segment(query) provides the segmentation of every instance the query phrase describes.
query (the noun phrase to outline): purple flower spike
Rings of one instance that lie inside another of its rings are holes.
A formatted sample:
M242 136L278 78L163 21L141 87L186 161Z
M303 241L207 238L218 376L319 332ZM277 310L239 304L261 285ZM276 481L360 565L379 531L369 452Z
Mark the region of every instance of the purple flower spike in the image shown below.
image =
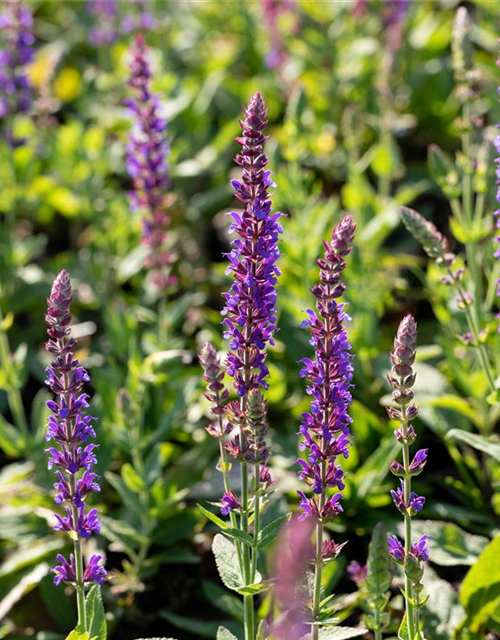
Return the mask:
M33 46L34 42L33 29L33 21L31 10L28 6L24 6L21 0L12 0L5 4L5 9L0 15L0 39L2 48L0 50L0 122L8 116L26 112L30 109L32 97L32 88L27 71L27 67L33 58ZM25 140L14 136L11 128L3 132L8 142L13 148L24 145Z
M232 212L233 222L229 230L237 236L231 243L231 251L227 254L230 263L226 271L233 274L234 281L229 291L224 294L225 304L223 311L224 337L229 340L231 350L227 358L227 373L234 378L236 390L240 397L246 396L251 389L268 388L265 346L274 344L273 334L276 330L275 287L280 273L276 263L279 257L278 242L282 229L278 221L281 214L272 212L269 188L274 185L269 171L265 169L269 161L263 150L267 137L263 132L267 124L267 110L262 96L258 93L252 97L240 123L243 131L242 136L235 139L242 147L235 160L242 169L242 179L232 181L237 197L245 206L241 213Z
M55 503L64 506L65 516L55 514L56 523L53 529L68 532L76 544L101 530L97 509L87 510L86 501L90 493L99 491L98 477L92 470L97 460L93 452L98 446L94 444L80 445L96 435L90 422L94 419L86 414L88 394L82 393L83 384L89 381L88 373L74 356L77 344L75 339L70 336L71 315L70 310L72 296L71 283L68 273L63 270L55 279L48 301L46 318L49 339L46 344L46 348L53 358L47 371L46 382L57 398L46 403L53 414L48 421L46 438L56 444L46 450L50 455L48 463L49 470L56 466ZM64 581L74 583L77 575L74 556L70 556L69 564L62 555L57 555L59 565L54 568L54 581L56 585ZM94 556L83 573L83 583L97 582L101 585L106 573L100 562L101 556Z
M126 151L126 159L128 172L133 182L133 190L130 194L131 209L140 211L143 215L143 231L142 242L150 249L144 266L150 271L152 284L160 291L175 284L176 279L170 272L175 259L169 248L169 237L168 230L170 219L166 212L167 206L167 191L170 185L168 160L169 144L166 132L166 122L161 113L160 95L151 92L151 79L152 75L144 37L141 35L136 37L131 50L130 77L128 83L134 93L134 97L125 102L134 121Z
M403 514L405 538L403 545L396 536L388 536L388 550L391 557L404 567L405 581L404 592L408 635L414 637L414 630L419 628L418 604L415 610L412 599L423 591L422 579L424 571L422 562L428 559L428 550L425 544L428 536L424 536L416 543L412 543L412 518L422 510L426 499L412 491L412 477L420 474L425 466L428 455L428 449L418 450L411 461L410 447L415 441L417 436L414 427L409 423L417 416L418 408L413 401L416 376L413 366L415 361L417 344L417 325L412 315L408 315L400 322L394 342L394 348L390 355L392 367L387 379L393 391L392 395L393 405L387 409L390 419L399 421L400 425L394 432L396 439L401 446L403 464L395 460L390 467L391 471L400 478L400 488L390 491L396 508Z
M302 367L300 375L308 380L307 392L312 398L310 412L303 414L300 429L301 438L300 449L307 451L307 461L299 459L299 477L312 487L314 494L321 495L330 487L344 490L344 473L337 463L338 456L342 455L347 458L350 437L348 409L352 401L351 393L352 369L350 347L344 325L348 318L343 305L336 300L344 293L345 285L339 280L346 265L345 257L350 253L355 231L355 224L350 216L346 216L333 231L331 243L325 242L325 257L318 260L320 271L320 282L311 289L317 299L315 311L309 310L302 326L308 328L315 351L315 359L305 358L301 361ZM304 511L304 517L311 516L323 519L334 516L342 510L337 502L342 497L339 492L335 497L335 507L327 500L322 500L324 506L320 513L316 498L307 499L301 491L301 506Z

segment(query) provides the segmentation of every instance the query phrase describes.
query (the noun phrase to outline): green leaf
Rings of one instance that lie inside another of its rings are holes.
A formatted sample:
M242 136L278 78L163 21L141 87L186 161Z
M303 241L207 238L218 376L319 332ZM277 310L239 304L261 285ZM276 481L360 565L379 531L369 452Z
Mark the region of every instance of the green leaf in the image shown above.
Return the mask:
M218 525L221 529L225 530L230 528L230 525L214 514L202 506L203 505L198 504L198 509L205 517L213 522Z
M96 638L96 640L106 640L107 636L107 627L104 609L99 585L94 585L87 594L86 601L86 619L89 632L91 638Z
M229 592L218 585L207 581L203 581L202 586L203 591L208 600L211 604L240 622L243 622L244 618L243 601L235 595Z
M319 629L319 639L322 640L349 640L347 639L358 637L367 633L367 629L361 628L339 627L327 627Z
M425 590L430 596L425 607L422 608L421 613L424 626L433 640L448 640L452 637L453 632L456 627L464 617L464 612L458 601L458 597L452 586L446 581L442 579L435 573L431 567L427 566L422 580Z
M143 507L136 493L133 492L125 483L123 479L114 473L106 472L105 475L106 480L108 481L117 492L126 508L140 518L143 518Z
M378 597L384 596L391 584L390 559L387 550L387 532L384 523L378 523L375 527L369 547L368 556L366 586L371 595Z
M355 477L358 483L357 490L358 497L362 499L366 497L386 476L388 472L390 464L395 457L399 449L399 443L392 437L384 440L372 455L366 461L360 469L356 472Z
M467 617L470 622L470 627L473 632L478 632L491 616L497 611L500 604L500 534L489 544L469 571L462 584L460 592L460 601L466 611Z
M0 413L0 449L2 449L7 456L14 458L18 458L21 456L25 446L24 440L18 431L2 417Z
M500 442L497 440L493 440L477 434L472 433L459 429L453 429L448 432L446 437L453 440L464 442L475 449L485 453L500 462Z
M244 584L239 567L237 553L234 543L221 534L216 534L213 541L212 547L218 571L222 581L226 587L236 591L245 585Z
M90 640L90 636L87 632L80 630L78 627L72 631L67 637L66 640Z
M223 534L229 537L237 540L249 546L253 546L253 538L247 533L235 528L228 528L223 530Z
M217 633L216 640L237 640L236 636L231 633L228 629L222 626L220 626L217 631Z
M237 589L237 592L241 595L256 595L265 591L269 589L273 584L273 580L265 580L267 581L262 581L251 584Z
M49 567L45 562L37 565L30 571L22 577L17 579L13 587L3 598L0 602L0 620L3 620L7 614L18 601L35 588L37 587L40 582L49 572Z
M284 523L289 520L289 515L287 514L276 519L272 522L267 525L261 530L258 541L257 548L262 549L269 545L279 534Z
M160 611L160 616L176 627L182 629L182 631L213 640L217 635L220 623L210 621L198 620L179 615L163 610ZM234 625L230 622L224 622L224 626L231 629L237 634L237 625Z
M443 566L473 565L481 553L486 547L488 543L488 539L482 536L474 535L470 534L454 524L445 522L440 522L428 520L415 520L413 525L414 536L420 536L426 534L432 536L431 547L431 561L438 565Z
M125 463L122 468L121 473L123 480L128 488L137 493L145 490L146 486L143 480L132 466L130 463Z

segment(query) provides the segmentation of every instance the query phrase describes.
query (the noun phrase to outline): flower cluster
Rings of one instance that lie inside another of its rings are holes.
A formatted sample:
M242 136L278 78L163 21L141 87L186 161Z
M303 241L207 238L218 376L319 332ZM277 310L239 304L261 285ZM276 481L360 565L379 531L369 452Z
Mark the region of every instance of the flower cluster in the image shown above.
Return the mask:
M33 30L33 21L31 10L21 4L20 0L16 0L7 4L5 9L0 16L0 30L2 34L3 47L0 51L0 121L10 114L14 114L27 112L31 106L32 88L27 72L27 67L33 58L33 47L34 41ZM24 144L24 140L15 138L12 132L6 132L7 139L12 148Z
M301 467L298 476L312 487L314 494L321 496L320 501L317 497L308 498L300 491L302 517L312 516L320 520L331 518L343 510L340 504L344 473L336 461L341 454L347 459L350 440L350 418L348 410L352 400L350 391L353 371L349 343L345 329L345 323L348 318L343 305L337 301L344 293L345 285L339 280L346 265L345 257L351 252L356 225L350 216L345 216L333 231L331 243L325 242L325 257L318 260L320 271L320 283L313 287L312 292L317 297L316 312L308 310L308 319L301 325L308 328L311 334L311 343L315 349L315 361L308 358L302 360L301 377L307 378L309 384L307 392L312 396L311 411L303 414L300 432L303 438L300 448L307 451L307 460L297 460ZM323 499L326 488L336 488L339 492L328 499Z
M100 490L97 476L92 470L96 462L95 451L97 444L87 444L89 438L96 438L92 423L94 419L85 412L88 407L88 395L82 392L83 384L89 381L88 373L74 356L76 341L70 335L70 308L72 296L70 277L64 269L55 280L49 297L46 317L49 339L46 344L47 351L54 357L48 369L46 383L56 396L56 400L51 400L47 404L53 415L49 416L46 439L55 444L46 450L50 455L48 463L49 469L56 468L57 482L53 485L56 491L55 502L64 506L65 516L55 514L56 522L54 529L68 532L77 546L81 538L85 539L101 530L97 509L87 510L86 501L90 493ZM106 573L100 562L101 556L92 556L81 578L78 573L73 554L69 563L61 556L57 556L60 564L54 568L55 577L54 582L58 585L61 581L87 583L95 582L102 584Z
M143 36L137 36L132 47L129 84L134 92L134 98L125 102L134 120L126 152L127 168L133 183L133 191L130 195L132 209L143 211L143 243L150 249L145 265L150 271L152 282L158 290L162 290L176 282L171 273L171 266L175 258L168 248L168 235L167 231L170 219L166 212L166 192L169 186L169 170L167 159L169 144L166 134L166 121L161 115L160 96L151 92L151 70L147 55L147 49Z
M279 223L280 213L272 213L268 188L274 186L269 171L265 169L269 161L263 150L267 137L263 132L267 123L267 111L263 98L258 93L253 96L244 112L245 119L240 122L244 134L235 140L243 147L236 157L236 163L242 167L242 179L231 181L238 199L245 204L242 213L232 212L233 222L230 228L238 237L232 241L232 247L228 256L230 263L226 272L234 274L234 281L229 291L224 294L225 304L223 311L224 337L230 340L231 352L227 355L228 374L233 377L238 395L243 398L251 389L262 387L268 388L265 344L274 344L273 333L276 329L276 295L275 286L280 273L276 264L279 257L278 240L282 230Z
M494 212L495 225L497 230L500 230L500 134L494 138L494 144L497 156L495 159L496 185L496 200L499 207ZM500 258L500 235L496 235L495 241L498 245L494 255L496 258ZM500 297L500 278L497 281L497 297ZM497 65L500 69L500 60L497 60ZM500 323L497 330L500 332ZM500 123L496 126L500 128ZM498 90L500 96L500 87Z
M407 315L400 323L394 342L394 350L390 355L392 367L391 372L388 376L388 382L393 390L392 397L394 405L388 408L389 418L400 421L400 426L394 433L403 450L403 465L396 461L392 463L390 468L394 475L400 477L400 488L390 491L396 507L406 518L410 518L421 511L426 500L411 490L411 478L421 473L426 463L428 450L424 449L417 452L411 461L409 447L416 441L416 433L414 427L409 423L418 415L418 406L413 402L414 396L413 388L416 378L416 374L413 369L416 352L417 340L417 325L412 315ZM393 536L388 539L389 552L396 561L404 563L405 555L403 545ZM418 559L425 559L428 554L425 544L429 536L422 536L418 542L411 546L410 553Z

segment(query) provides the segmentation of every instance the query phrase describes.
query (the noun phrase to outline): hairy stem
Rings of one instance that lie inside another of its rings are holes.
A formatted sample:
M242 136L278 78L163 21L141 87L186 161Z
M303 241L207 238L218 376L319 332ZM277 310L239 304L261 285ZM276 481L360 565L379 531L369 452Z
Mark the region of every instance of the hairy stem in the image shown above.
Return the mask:
M405 571L405 603L409 638L413 640L415 636L415 612L411 601L413 598L413 591L411 581ZM404 482L404 500L406 505L410 505L411 485L411 477L409 469L410 465L410 457L409 444L406 442L402 445L403 449L403 464L405 473ZM405 555L411 552L412 533L411 516L406 511L404 517L405 539ZM406 439L408 434L408 422L406 414L406 407L404 404L401 409L401 425L403 438ZM402 387L404 379L401 378L400 383Z
M251 579L251 583L255 582L257 567L258 554L257 553L257 546L260 529L260 497L259 493L260 489L260 465L258 461L255 465L254 479L255 485L254 512L254 529L253 538L254 544L252 556Z

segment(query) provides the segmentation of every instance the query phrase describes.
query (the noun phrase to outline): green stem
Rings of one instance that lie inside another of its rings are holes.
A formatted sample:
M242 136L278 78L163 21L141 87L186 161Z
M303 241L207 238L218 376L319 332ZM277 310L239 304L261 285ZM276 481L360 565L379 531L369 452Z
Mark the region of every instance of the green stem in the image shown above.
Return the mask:
M257 547L260 529L260 496L259 492L260 490L260 465L258 461L255 465L254 479L255 485L254 514L254 529L253 538L254 544L252 554L251 583L255 582L257 567L257 562L258 558Z
M9 387L6 392L7 398L14 423L22 435L27 447L29 433L27 420L22 401L20 390L18 384L17 374L13 365L8 338L6 333L2 326L4 319L0 309L0 364L8 379Z
M411 601L413 597L413 591L411 581L405 571L405 600L408 631L409 638L412 640L415 638L415 613ZM404 482L404 500L406 505L410 505L411 487L411 477L409 469L410 465L410 455L409 446L406 441L402 446L403 448L403 464L405 473ZM405 556L411 552L412 533L411 516L406 511L404 517L405 539ZM406 405L401 406L401 424L403 439L407 440L408 430L408 422L406 414ZM401 387L405 379L401 377Z
M76 577L76 590L77 600L78 622L78 627L83 631L87 631L85 594L83 577L84 573L83 562L83 557L81 539L79 535L73 531L74 541L75 571ZM76 483L76 479L72 473L69 477L69 481L72 495L75 495ZM72 507L73 515L73 519L75 523L78 521L78 508L73 504Z
M316 524L316 542L315 565L315 570L313 594L313 615L312 640L318 640L319 636L319 619L321 599L322 576L323 562L322 552L323 540L323 522L319 519ZM319 497L319 513L321 514L323 510L326 498L326 491L325 487L326 481L326 462L322 461L321 464L322 485L323 489Z
M221 462L221 471L223 476L224 490L228 494L231 490L231 484L230 482L228 465L227 454L224 444L225 444L224 439L222 422L222 418L219 414L219 425L221 436L219 436L219 442ZM239 567L241 575L243 576L243 561L240 541L234 540L237 553ZM238 528L238 524L236 514L230 509L229 515L232 528Z
M244 460L241 464L242 503L241 526L241 530L248 534L248 509L249 505L248 494L248 463ZM253 596L244 596L244 614L245 640L254 640L254 621ZM245 585L250 584L251 566L250 548L245 544L243 547L243 580Z
M374 627L375 625L374 636L375 640L383 640L383 637L381 627L381 611L377 605L376 604L374 611Z
M455 284L456 289L465 311L469 328L474 337L480 360L483 370L487 378L490 389L492 392L496 392L495 380L484 344L481 343L480 338L480 333L475 315L468 302L464 291L452 272L451 268L448 268L448 273Z
M313 597L313 615L312 636L312 640L318 640L319 636L319 617L321 598L322 574L323 561L322 556L323 532L323 526L321 521L316 522L316 543L315 566L314 586ZM324 496L320 496L320 504L321 502L321 498ZM320 510L323 507L320 505Z
M83 562L82 541L80 536L76 530L76 524L79 516L78 509L75 505L73 498L76 493L76 475L68 472L68 481L70 489L71 498L71 505L75 530L71 533L74 543L75 569L78 619L78 626L82 630L87 632L85 594L84 587L84 569ZM72 442L73 420L66 420L66 434L68 442ZM63 385L64 389L68 389L70 380L68 374L64 372L63 377ZM58 341L59 350L62 352L65 346L64 340L60 338ZM71 405L69 397L69 392L64 392L64 396L67 406Z

